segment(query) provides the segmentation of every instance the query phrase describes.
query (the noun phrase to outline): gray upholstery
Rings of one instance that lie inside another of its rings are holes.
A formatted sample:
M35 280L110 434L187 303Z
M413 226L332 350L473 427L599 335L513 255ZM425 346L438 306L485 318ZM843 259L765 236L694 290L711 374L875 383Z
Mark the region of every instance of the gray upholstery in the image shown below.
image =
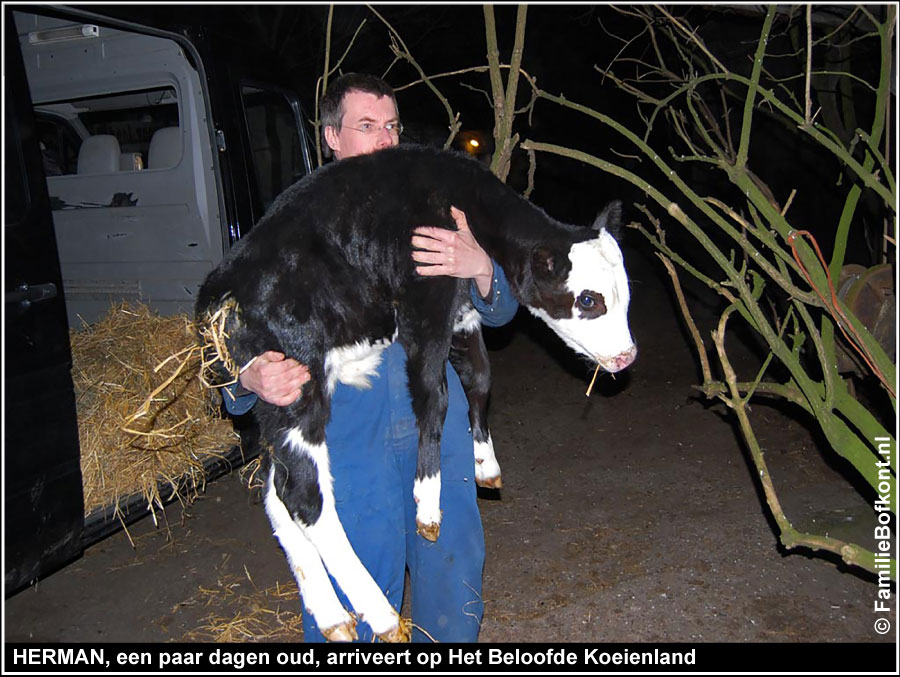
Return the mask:
M151 139L148 152L147 169L157 169L175 166L180 161L182 153L182 136L180 127L165 127L156 131Z
M118 172L120 167L120 148L119 143L115 136L109 135L94 135L84 139L79 150L77 165L77 174L93 174Z

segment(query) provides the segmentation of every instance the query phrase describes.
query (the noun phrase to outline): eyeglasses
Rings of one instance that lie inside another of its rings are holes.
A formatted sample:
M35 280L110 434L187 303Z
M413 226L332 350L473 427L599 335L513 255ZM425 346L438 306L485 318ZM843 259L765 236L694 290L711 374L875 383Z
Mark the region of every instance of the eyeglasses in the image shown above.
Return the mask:
M402 134L403 126L401 122L393 122L382 125L367 122L361 124L359 128L342 125L342 128L347 128L361 133L367 136L373 136L379 134L382 130L386 130L391 136L398 137Z

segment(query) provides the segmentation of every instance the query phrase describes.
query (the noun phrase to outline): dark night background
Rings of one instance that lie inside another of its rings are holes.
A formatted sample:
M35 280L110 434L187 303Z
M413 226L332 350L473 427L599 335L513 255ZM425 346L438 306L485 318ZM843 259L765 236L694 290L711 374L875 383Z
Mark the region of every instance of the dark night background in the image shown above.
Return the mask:
M796 664L813 669L822 663L804 663L816 647L803 642L890 642L872 631L873 576L841 564L837 556L785 551L733 415L715 397L706 399L693 388L702 378L667 277L647 240L634 229L623 229L622 240L632 293L629 320L641 354L619 378L601 378L589 399L583 394L591 375L548 329L522 310L509 326L485 333L492 361L491 425L504 475L503 493L479 500L487 546L483 642L785 642ZM164 531L147 519L135 526L136 548L121 533L98 544L81 560L7 601L5 637L14 642L195 642L222 638L210 631L210 616L261 607L279 642L300 639L281 619L300 608L295 593L258 605L250 590L267 592L291 579L262 510L235 472L209 485L208 492L185 512L176 502L166 510ZM868 545L874 520L870 495L847 462L831 450L814 422L792 405L757 397L752 403L756 431L789 516L801 527ZM633 99L596 69L608 67L644 25L606 5L529 5L522 67L546 91L605 113L640 136L645 128ZM287 71L310 119L323 62L328 5L130 5L119 17L143 16L172 30L201 20L209 35L249 46L276 68ZM815 232L827 259L849 182L838 162L757 108L749 165L783 205L793 188L799 191L788 212L792 223ZM388 27L365 5L337 4L332 20L331 64L338 60L365 20L341 69L383 75L397 91L405 140L442 144L449 133L446 110L425 86L404 87L419 77L409 64L393 60ZM669 244L702 270L723 279L702 248L639 189L598 169L548 153L538 153L533 202L561 221L589 224L608 199L623 199L629 219L649 223L633 204L646 204L662 219ZM428 75L487 65L483 6L465 5L375 5ZM513 130L526 139L575 148L628 168L677 201L683 198L666 178L610 127L547 101L538 101L532 115L518 115ZM672 4L667 9L698 27L706 45L735 72L748 74L763 18L760 5L694 6ZM462 130L492 135L489 74L471 73L435 81L462 121ZM649 142L701 196L714 195L738 209L746 204L721 171L672 162L670 148L684 145L660 120ZM729 326L729 352L740 375L753 378L769 351L757 335L735 319ZM688 274L681 275L690 306L707 341L726 302ZM876 233L893 216L861 203L846 262L874 264L872 244L860 232ZM801 70L783 14L773 28L766 66L782 79ZM853 74L869 83L878 78L875 42L850 33ZM517 7L495 6L501 64L510 62ZM859 128L871 125L870 92L858 86L852 101ZM820 31L843 21L847 6L815 6ZM518 150L507 182L519 191L526 187L527 155ZM626 48L633 58L651 57L649 41L640 37ZM871 660L868 647L846 649L847 661ZM708 230L726 252L737 247L707 221ZM516 108L529 103L530 87L521 80ZM897 416L888 405L872 411L889 423ZM802 100L802 78L782 84ZM816 51L818 68L831 67L824 49ZM740 102L729 104L733 128L740 116ZM621 63L614 70L622 78L634 73ZM772 665L771 656L760 651L759 664ZM222 593L212 606L205 592ZM886 129L896 129L893 110Z
M424 84L405 87L419 77L411 65L391 54L389 23L428 76L486 64L485 20L481 4L439 5L363 5L335 4L331 32L331 66L353 42L339 72L358 71L381 75L398 90L398 102L406 131L403 140L442 144L448 136L448 116L442 104ZM596 70L608 67L643 25L606 5L529 5L522 67L545 90L609 115L640 135L644 128L633 99ZM315 85L324 65L328 5L223 5L211 4L142 7L150 17L166 11L174 18L198 19L227 39L270 51L272 60L289 72L309 118L313 118ZM792 188L799 188L791 212L816 233L827 250L845 190L832 190L841 170L834 158L814 150L761 113L756 118L749 167L769 185L782 205ZM628 183L575 161L545 153L538 154L535 188L530 198L560 220L589 224L606 201L620 197L627 204L647 200ZM575 148L625 166L666 192L667 182L635 157L637 151L612 129L546 101L538 101L531 115L517 115L513 131L525 138ZM747 75L764 14L757 4L722 6L671 5L672 13L695 26L710 49L733 70ZM478 130L490 139L494 121L489 102L490 83L487 72L435 79L435 83L460 117L462 132ZM514 37L517 6L500 4L494 8L501 63L509 63ZM702 194L728 190L721 173L713 174L691 167L685 177ZM870 82L878 79L872 55L859 43L853 61L854 73ZM776 21L768 51L773 54L792 53L785 16ZM526 189L528 162L525 151L516 150L508 183L519 190ZM768 60L767 66L779 76L797 73L799 64L797 55ZM657 124L650 144L664 155L676 139L666 134L664 124ZM818 16L834 25L849 11L834 5L817 7ZM650 57L650 40L639 38L627 47L631 57ZM521 110L530 100L530 88L523 78L519 83L517 105ZM865 128L872 113L864 109L866 96L855 101L860 126ZM862 241L849 257L865 264L870 255ZM628 64L614 68L619 76L630 75ZM881 217L875 213L865 216L874 223ZM793 81L795 94L802 79ZM804 21L798 14L792 24Z

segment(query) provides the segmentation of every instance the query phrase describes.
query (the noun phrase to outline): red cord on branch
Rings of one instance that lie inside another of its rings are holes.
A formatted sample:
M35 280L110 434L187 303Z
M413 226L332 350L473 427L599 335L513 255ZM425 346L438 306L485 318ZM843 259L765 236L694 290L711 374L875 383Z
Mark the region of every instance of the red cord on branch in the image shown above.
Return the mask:
M793 257L812 289L819 297L850 345L854 347L871 370L875 374L890 393L892 397L896 398L895 390L892 383L888 383L884 375L877 367L857 331L840 307L837 295L830 272L815 238L809 231L799 230L789 234L786 241L791 248ZM831 298L830 305L821 291L813 282L806 268L801 261L794 243L795 238L803 236L809 239L826 274ZM854 339L848 335L847 328L853 333Z

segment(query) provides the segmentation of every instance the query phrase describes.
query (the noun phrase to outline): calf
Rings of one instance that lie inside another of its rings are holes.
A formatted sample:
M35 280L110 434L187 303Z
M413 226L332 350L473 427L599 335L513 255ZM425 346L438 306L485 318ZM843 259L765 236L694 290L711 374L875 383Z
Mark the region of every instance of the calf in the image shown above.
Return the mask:
M489 488L502 488L500 465L496 458L492 439L488 425L486 411L490 385L490 366L486 347L481 334L478 313L471 312L468 320L455 324L449 357L450 361L460 378L469 403L469 417L473 435L475 466L475 479L478 486ZM595 229L617 232L621 224L622 211L621 202L613 201L602 210L594 225Z
M503 184L480 164L462 155L419 147L403 146L330 164L297 183L281 194L250 234L239 242L202 284L195 311L201 325L224 306L233 309L225 324L226 346L237 366L266 350L278 350L308 366L311 377L298 401L283 408L259 402L255 408L262 435L271 454L264 500L268 516L295 573L304 602L327 639L355 638L355 621L341 605L327 577L330 572L358 613L384 641L400 639L399 618L351 548L335 511L325 434L332 392L339 381L364 388L380 362L381 351L397 340L407 352L409 389L419 430L419 450L414 493L419 534L431 540L438 539L440 522L440 441L447 404L445 363L451 354L471 401L486 393L486 381L481 377L486 360L479 333L475 341L468 279L418 276L412 256L411 230L422 223L453 228L450 205L463 209L478 244L503 267L515 298L548 324L572 348L611 373L630 365L637 353L627 323L629 289L621 252L610 232L560 224ZM454 332L470 339L451 352Z

